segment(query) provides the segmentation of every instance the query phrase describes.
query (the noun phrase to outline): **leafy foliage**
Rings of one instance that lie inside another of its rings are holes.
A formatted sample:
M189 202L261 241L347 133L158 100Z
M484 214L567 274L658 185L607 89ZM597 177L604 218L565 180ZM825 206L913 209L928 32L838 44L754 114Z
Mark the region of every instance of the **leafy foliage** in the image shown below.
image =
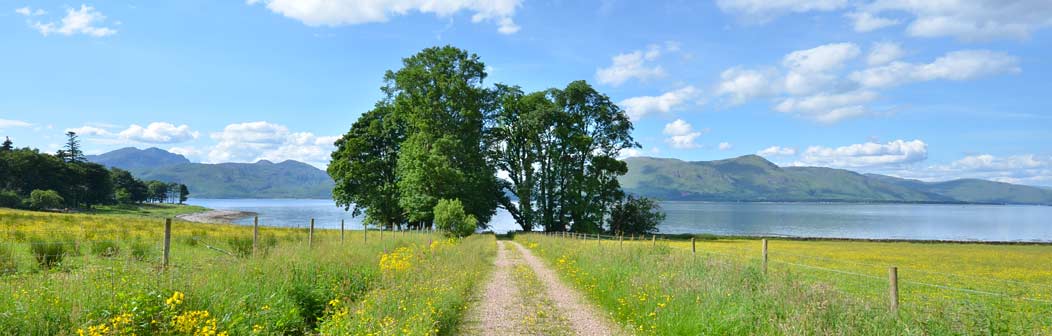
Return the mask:
M660 205L654 200L648 198L629 195L617 203L614 204L607 219L607 223L610 231L615 233L624 234L641 234L654 233L658 231L657 227L665 218L665 214L660 211Z
M30 204L33 209L52 209L59 208L65 201L58 193L52 190L33 190L30 195Z
M445 199L439 200L433 210L434 216L434 222L437 228L445 232L448 236L457 237L465 237L471 235L474 231L477 225L477 219L472 215L466 214L462 202L457 199L452 200Z

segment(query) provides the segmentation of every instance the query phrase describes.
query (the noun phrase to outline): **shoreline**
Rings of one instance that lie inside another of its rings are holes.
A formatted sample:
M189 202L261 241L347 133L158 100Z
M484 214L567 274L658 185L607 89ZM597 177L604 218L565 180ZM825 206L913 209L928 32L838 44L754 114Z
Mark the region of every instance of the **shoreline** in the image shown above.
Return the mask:
M179 215L175 217L185 221L201 223L214 223L229 224L236 220L256 215L256 213L252 212L232 210L210 210L194 213Z

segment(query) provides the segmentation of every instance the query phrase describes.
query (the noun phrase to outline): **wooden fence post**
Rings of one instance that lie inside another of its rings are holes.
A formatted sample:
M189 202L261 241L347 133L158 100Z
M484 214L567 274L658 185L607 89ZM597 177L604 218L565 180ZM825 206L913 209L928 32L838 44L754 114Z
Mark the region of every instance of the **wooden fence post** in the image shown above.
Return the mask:
M364 242L368 242L368 227L364 222L363 224L363 238Z
M341 243L343 243L345 238L345 220L343 219L341 219L340 224L340 234L341 240L340 238Z
M258 253L258 248L259 230L259 226L258 216L254 216L253 227L253 247L252 252L254 256L259 254Z
M311 218L310 222L308 240L308 248L312 247L313 238L314 234L314 225L315 221L314 218Z
M652 235L652 246L655 247L656 247L656 234Z
M596 234L597 245L601 245L601 238L599 233Z
M898 284L897 267L891 266L893 267L889 267L889 288L890 308L893 313L897 313L898 309L899 302L898 291Z
M768 273L767 272L768 260L768 243L767 239L762 239L762 269L764 274Z
M624 235L622 234L620 235L619 236L619 247L623 248Z
M693 237L691 238L692 250L692 254L696 255L696 244L695 237Z
M170 259L170 252L171 232L172 218L166 218L165 221L164 233L163 252L163 267L166 268L168 267Z

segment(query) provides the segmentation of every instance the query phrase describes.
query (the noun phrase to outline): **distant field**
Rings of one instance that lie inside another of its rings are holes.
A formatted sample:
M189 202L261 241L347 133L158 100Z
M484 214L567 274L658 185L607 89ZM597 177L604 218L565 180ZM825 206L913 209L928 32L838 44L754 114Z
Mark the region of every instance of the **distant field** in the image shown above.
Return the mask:
M617 240L578 240L529 235L515 237L538 252L621 323L643 334L968 334L1052 334L1052 246L770 240L767 276L761 269L761 240L698 240L698 255L692 255L690 241L626 241L622 247ZM899 314L890 313L888 266L899 266Z
M179 215L207 211L208 209L202 206L173 204L161 204L145 203L147 204L129 205L112 205L98 206L90 213L95 214L120 215L146 216L149 217L173 217Z
M0 209L0 335L129 335L133 334L194 335L400 334L429 335L447 333L454 328L477 281L489 271L494 253L493 236L476 236L458 242L427 233L386 233L382 240L377 232L347 231L342 243L339 230L317 230L310 248L306 229L262 227L258 256L252 257L252 227L232 225L200 224L176 221L172 227L171 261L167 271L162 269L163 219L123 215L57 214ZM43 266L49 256L63 256L48 267Z

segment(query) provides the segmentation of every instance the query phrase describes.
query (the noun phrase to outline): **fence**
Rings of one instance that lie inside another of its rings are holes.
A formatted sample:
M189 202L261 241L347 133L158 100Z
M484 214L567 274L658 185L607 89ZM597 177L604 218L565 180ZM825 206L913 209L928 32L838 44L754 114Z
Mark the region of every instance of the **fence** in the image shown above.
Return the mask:
M791 272L803 278L820 282L832 282L835 290L850 297L859 297L884 301L889 311L896 312L906 303L921 309L933 299L950 300L960 300L965 297L981 297L985 300L1016 302L1041 306L1045 310L1052 311L1052 283L1041 283L973 275L904 268L900 266L827 258L771 248L768 239L760 239L753 250L722 247L721 249L700 249L697 238L686 240L671 240L652 235L616 235L587 234L568 232L547 232L539 234L554 238L593 241L599 246L616 244L620 248L625 248L626 242L637 247L668 247L675 252L714 257L737 262L755 263L763 274L775 271ZM928 281L941 279L946 282Z

